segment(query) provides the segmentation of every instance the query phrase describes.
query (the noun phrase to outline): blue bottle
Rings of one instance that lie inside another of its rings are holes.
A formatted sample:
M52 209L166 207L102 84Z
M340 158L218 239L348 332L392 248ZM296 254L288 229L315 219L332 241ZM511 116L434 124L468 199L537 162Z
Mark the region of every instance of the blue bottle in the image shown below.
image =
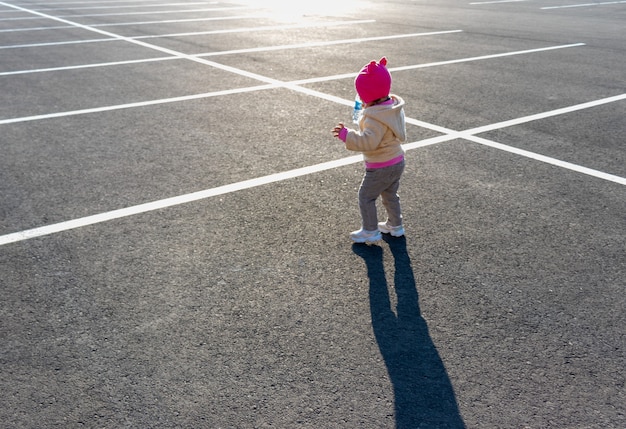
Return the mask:
M355 98L354 107L352 117L354 124L358 124L361 117L363 108L363 104L358 95L358 93Z

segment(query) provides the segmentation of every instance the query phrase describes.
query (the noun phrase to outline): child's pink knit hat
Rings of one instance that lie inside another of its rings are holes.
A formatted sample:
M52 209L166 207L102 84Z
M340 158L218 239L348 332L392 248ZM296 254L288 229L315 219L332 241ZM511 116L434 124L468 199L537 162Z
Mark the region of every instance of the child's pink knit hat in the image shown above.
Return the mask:
M355 79L355 88L362 102L367 103L389 96L392 80L391 76L386 67L387 60L384 56L379 62L372 61L362 69Z

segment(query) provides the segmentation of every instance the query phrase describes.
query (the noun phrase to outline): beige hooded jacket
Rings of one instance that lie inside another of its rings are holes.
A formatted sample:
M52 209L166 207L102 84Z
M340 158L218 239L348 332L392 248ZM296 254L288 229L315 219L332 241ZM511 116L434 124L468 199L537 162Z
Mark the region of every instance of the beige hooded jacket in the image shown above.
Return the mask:
M404 151L401 145L406 141L406 127L403 107L405 103L403 99L395 95L391 95L394 105L384 104L379 104L364 109L359 125L361 131L349 130L345 141L345 146L347 150L362 152L366 163L383 163L403 155Z

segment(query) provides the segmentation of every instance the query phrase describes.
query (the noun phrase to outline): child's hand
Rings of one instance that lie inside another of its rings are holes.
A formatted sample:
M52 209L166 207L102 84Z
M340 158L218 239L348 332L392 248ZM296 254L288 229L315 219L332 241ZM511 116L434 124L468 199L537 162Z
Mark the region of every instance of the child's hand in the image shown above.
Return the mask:
M341 130L345 128L343 123L339 123L337 126L336 125L332 131L334 137L339 137Z
M348 134L348 129L346 128L345 127L343 123L339 123L332 131L333 135L338 138L344 142L346 141L346 138Z

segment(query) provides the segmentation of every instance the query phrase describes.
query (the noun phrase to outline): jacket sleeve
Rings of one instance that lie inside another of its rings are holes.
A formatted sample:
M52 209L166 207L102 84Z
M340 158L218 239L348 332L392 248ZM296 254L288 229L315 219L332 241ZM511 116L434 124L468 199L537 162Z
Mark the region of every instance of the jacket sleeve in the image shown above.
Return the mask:
M364 152L368 152L376 149L380 144L386 131L386 126L382 123L370 117L366 116L363 119L363 130L360 132L352 130L349 130L345 142L346 149L353 151Z

